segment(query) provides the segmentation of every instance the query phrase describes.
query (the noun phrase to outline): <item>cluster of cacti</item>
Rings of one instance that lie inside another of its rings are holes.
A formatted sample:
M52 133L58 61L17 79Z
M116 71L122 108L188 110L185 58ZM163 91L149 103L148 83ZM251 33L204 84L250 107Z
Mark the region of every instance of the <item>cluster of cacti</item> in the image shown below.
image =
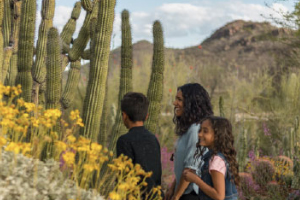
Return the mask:
M262 188L265 188L267 184L268 183L273 180L275 173L275 168L272 163L269 160L259 159L255 161L254 169L252 173L252 176L257 184Z
M107 137L105 123L106 115L103 111L104 99L106 95L106 85L108 66L108 59L110 52L110 45L114 16L115 0L85 0L75 3L71 16L60 34L53 26L53 21L55 10L55 0L43 0L41 12L42 19L39 28L36 47L34 46L36 17L36 0L10 1L0 0L0 14L0 47L0 59L2 57L0 81L8 85L22 84L22 96L25 101L41 105L47 108L69 108L72 104L80 76L81 59L90 59L90 70L86 94L83 109L83 118L84 128L80 129L80 134L95 141L98 137L99 143L105 143ZM160 23L156 21L153 26L154 42L154 49L151 78L147 95L150 102L149 111L149 118L145 126L155 134L160 110L160 103L162 99L164 62L164 45L162 28ZM132 43L128 11L124 10L122 14L122 62L119 101L123 98L124 94L132 90ZM115 124L112 132L110 146L114 149L117 138L126 131L121 118L120 105L116 115ZM77 21L82 7L86 12L85 18L77 38L73 39ZM69 63L71 63L67 82L64 90L62 93L62 72ZM90 49L85 49L90 40ZM55 131L60 131L58 125Z
M110 142L109 147L109 149L113 150L114 148L115 150L116 142L119 136L127 132L127 130L123 123L122 118L121 105L121 101L124 95L128 92L132 91L132 67L133 63L132 58L132 44L131 29L129 19L129 13L126 9L122 13L122 23L121 27L122 31L122 35L121 56L121 68L120 81L118 101L118 109L117 111L115 123L112 129L111 138Z
M147 97L150 102L148 113L149 111L149 114L148 119L145 124L146 128L152 132L152 133L156 133L156 132L158 125L158 121L161 109L161 102L163 97L163 93L164 61L164 43L163 32L161 24L159 21L155 21L153 25L153 37L154 41L153 42L153 52L152 69L149 86L148 88Z

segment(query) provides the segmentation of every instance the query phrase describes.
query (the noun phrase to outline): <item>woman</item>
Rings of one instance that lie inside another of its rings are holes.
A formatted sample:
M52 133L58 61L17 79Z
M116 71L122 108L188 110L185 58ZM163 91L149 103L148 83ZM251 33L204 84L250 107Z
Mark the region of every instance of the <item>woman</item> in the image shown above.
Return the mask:
M196 83L191 83L178 87L176 97L173 103L174 107L174 116L173 121L176 126L175 131L178 136L174 157L174 166L175 178L171 186L167 191L165 198L165 200L189 200L198 199L197 194L197 186L194 190L193 184L186 181L182 175L185 168L196 170L198 166L195 162L194 156L196 149L196 144L198 140L198 134L200 125L196 123L208 116L213 115L212 107L208 93L200 84Z

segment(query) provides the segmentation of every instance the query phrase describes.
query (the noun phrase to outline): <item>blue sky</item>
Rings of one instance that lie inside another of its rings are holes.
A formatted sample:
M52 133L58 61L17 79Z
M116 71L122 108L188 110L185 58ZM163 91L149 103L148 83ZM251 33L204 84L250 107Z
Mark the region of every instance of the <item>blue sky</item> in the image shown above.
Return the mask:
M216 30L227 23L239 19L257 21L267 21L266 17L272 14L276 16L276 12L264 5L267 3L276 10L288 11L292 11L295 0L147 0L117 0L115 15L113 38L113 48L119 47L121 40L120 26L121 22L120 15L123 9L127 9L131 14L130 20L132 27L132 38L134 42L144 39L152 42L152 23L156 20L160 20L163 26L166 47L183 48L200 44L204 39L208 37ZM56 8L54 22L54 27L55 25L60 31L69 18L74 4L77 0L56 0ZM84 11L78 21L77 34L84 18ZM37 17L40 21L40 16Z

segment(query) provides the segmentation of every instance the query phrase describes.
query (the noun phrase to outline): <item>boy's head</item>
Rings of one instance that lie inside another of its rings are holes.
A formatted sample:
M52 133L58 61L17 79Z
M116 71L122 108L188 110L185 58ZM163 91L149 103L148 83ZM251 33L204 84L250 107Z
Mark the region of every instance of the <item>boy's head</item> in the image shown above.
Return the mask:
M131 92L129 92L124 95L122 100L121 101L121 111L125 113L128 116L129 120L133 122L142 121L144 122L146 120L148 112L149 102L147 98L141 93Z

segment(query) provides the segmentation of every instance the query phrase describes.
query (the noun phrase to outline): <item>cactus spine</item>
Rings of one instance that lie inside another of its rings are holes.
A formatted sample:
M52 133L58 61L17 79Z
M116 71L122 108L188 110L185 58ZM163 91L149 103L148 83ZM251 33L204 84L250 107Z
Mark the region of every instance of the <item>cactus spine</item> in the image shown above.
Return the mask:
M18 58L17 64L18 68L18 72L16 80L16 84L21 84L23 91L21 95L25 101L29 102L31 101L32 79L31 71L33 62L34 37L35 32L36 10L36 0L23 0L22 4L21 15L21 19L19 39Z
M132 44L131 29L129 21L129 13L126 9L122 13L122 23L121 27L122 31L121 57L121 68L119 92L118 102L118 109L117 111L115 123L112 129L112 135L110 143L109 149L114 150L115 148L116 142L119 136L123 134L127 131L126 127L123 125L121 107L121 101L124 95L128 92L132 91L132 67L133 63L132 58Z
M61 59L61 46L57 29L55 28L50 28L50 29L48 33L47 52L47 56L46 63L47 67L46 84L46 109L60 109L60 102L62 86L62 80Z
M72 105L78 84L80 77L80 73L81 63L79 59L78 61L72 62L71 61L71 66L69 71L68 76L67 82L65 87L64 92L62 96L62 100L61 100L63 108L66 109L70 107Z
M91 62L88 85L87 86L87 94L84 101L84 106L83 121L85 125L80 131L80 134L85 136L95 141L96 141L96 136L99 132L100 126L100 121L102 114L103 105L105 92L105 86L107 77L108 65L108 61L110 50L110 44L113 25L114 15L114 10L116 2L115 0L101 0L99 3L99 9L97 21L96 31L94 37L92 38L91 45L92 51Z
M161 102L163 95L163 84L164 62L164 43L163 32L161 24L159 21L155 21L153 25L153 36L154 40L152 68L151 76L147 94L150 103L149 108L149 115L148 119L145 124L146 128L153 133L156 133L157 129L159 116L161 108Z
M49 30L53 25L53 20L55 8L55 0L43 0L41 13L42 19L41 23L39 27L39 35L38 39L37 46L38 51L36 51L36 60L32 69L32 74L34 82L33 91L33 100L37 105L38 103L39 88L40 84L44 82L46 77L46 67L45 63L46 55L47 35Z

